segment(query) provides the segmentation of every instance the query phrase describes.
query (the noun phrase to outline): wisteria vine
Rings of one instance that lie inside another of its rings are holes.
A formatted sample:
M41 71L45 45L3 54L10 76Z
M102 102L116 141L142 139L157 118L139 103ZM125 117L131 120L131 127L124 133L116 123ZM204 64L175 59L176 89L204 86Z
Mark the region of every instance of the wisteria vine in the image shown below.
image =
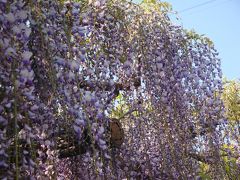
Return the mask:
M73 2L51 0L0 0L0 140L0 177L12 179L28 178L43 179L93 179L97 178L110 179L194 179L199 175L201 164L207 164L210 168L209 175L215 179L221 179L224 175L221 147L225 144L223 134L225 124L223 104L220 98L222 90L220 60L212 44L205 39L195 38L181 27L171 23L166 12L151 10L127 1L101 0ZM122 131L113 134L114 125ZM119 107L125 109L120 112ZM121 139L114 138L121 135Z

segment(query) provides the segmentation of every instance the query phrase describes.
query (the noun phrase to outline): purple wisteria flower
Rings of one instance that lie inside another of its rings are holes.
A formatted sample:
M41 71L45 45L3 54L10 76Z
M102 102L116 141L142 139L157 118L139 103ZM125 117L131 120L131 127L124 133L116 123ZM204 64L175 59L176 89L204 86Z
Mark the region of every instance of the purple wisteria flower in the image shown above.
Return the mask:
M166 12L158 12L148 3L142 6L126 1L94 0L87 3L83 1L48 1L0 0L0 155L0 178L5 179L23 178L42 179L154 179L193 179L198 177L203 164L209 167L209 176L214 179L222 179L226 174L220 165L224 163L222 147L226 144L223 135L226 131L224 123L224 110L221 98L222 86L222 76L220 59L212 44L205 39L197 38L182 28L171 23ZM235 163L239 164L239 156Z

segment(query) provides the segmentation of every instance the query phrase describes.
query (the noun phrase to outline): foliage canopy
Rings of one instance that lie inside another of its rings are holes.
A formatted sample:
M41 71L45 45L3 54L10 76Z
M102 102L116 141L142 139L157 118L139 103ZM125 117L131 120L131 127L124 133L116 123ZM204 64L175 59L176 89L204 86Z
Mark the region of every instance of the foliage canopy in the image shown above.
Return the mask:
M193 179L202 173L203 163L207 165L207 176L216 179L222 179L227 174L221 148L225 145L225 133L226 124L221 97L222 89L222 74L218 54L210 40L172 24L167 13L170 8L168 4L155 1L144 1L140 6L124 0L99 0L72 2L52 0L0 0L0 116L0 178L23 178L34 177L38 179L94 179L98 178L111 179L129 178L138 179ZM115 138L112 134L123 135L117 131L124 132L124 141L120 143L112 142ZM125 108L121 113L116 109L120 104ZM235 152L226 154L228 158L236 157ZM116 133L112 132L111 127L116 127ZM124 100L123 105L115 100ZM162 11L156 10L160 7L165 7Z

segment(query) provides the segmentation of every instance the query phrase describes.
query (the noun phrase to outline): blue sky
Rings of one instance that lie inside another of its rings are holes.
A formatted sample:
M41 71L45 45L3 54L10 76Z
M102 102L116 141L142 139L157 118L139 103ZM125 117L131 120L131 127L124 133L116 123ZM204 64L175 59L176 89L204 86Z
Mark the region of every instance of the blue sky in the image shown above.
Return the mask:
M180 18L177 24L181 24L184 28L189 29L193 29L200 34L204 34L208 37L214 42L215 46L219 53L219 57L221 58L222 64L223 75L229 79L240 79L240 0L176 0L165 0L171 4L172 4L173 10L179 12L177 16ZM141 0L133 0L133 2L141 2Z

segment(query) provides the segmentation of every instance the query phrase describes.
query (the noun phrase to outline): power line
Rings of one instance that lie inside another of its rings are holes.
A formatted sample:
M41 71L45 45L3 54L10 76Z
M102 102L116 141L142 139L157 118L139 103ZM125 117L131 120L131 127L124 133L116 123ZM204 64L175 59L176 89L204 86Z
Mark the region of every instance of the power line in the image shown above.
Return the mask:
M197 5L184 9L178 12L180 13L193 9L197 8L198 7L203 6L207 4L211 3L215 1L218 1L216 0L211 0L207 1L203 3Z
M211 9L220 5L224 3L226 3L234 0L225 0L227 1L222 1L222 2L212 6L208 7L210 8L201 9L203 10L193 11L194 12L187 14L189 15L194 14L198 12L202 12L203 11L211 8Z

